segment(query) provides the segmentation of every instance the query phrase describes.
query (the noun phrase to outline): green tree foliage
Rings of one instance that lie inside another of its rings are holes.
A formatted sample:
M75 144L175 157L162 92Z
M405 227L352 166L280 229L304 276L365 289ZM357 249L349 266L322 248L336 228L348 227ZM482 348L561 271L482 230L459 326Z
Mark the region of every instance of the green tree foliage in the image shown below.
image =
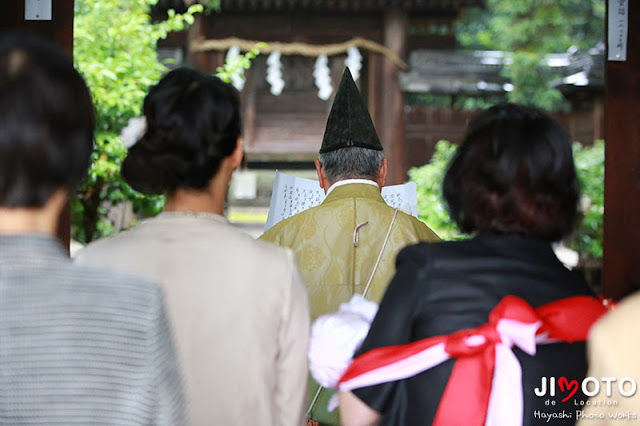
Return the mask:
M417 195L419 219L426 223L432 229L444 240L458 239L464 236L458 229L455 223L450 217L442 196L442 180L445 174L447 165L452 158L457 146L446 141L442 140L436 144L434 152L429 163L423 166L411 168L409 172L410 181L416 182L417 186Z
M170 10L167 20L153 23L148 13L151 7L158 0L77 0L74 24L74 58L77 67L84 77L92 93L97 114L97 126L98 130L119 132L126 124L129 119L140 114L143 99L148 88L157 81L167 67L157 60L156 47L157 41L164 38L172 31L180 31L194 21L194 14L203 11L202 5L192 5L185 14L176 14Z
M161 196L149 197L135 192L123 180L120 174L120 167L127 150L118 136L130 118L140 116L143 100L150 86L156 83L168 67L157 59L156 47L158 40L165 38L169 32L182 30L193 22L195 14L203 12L204 7L215 10L220 6L218 0L208 0L200 2L188 1L184 13L176 13L171 9L166 20L158 22L151 22L149 11L158 0L76 0L74 27L74 57L76 66L84 77L91 91L97 115L95 149L92 155L92 162L86 181L72 198L72 237L81 242L87 242L113 232L115 226L107 216L109 208L125 201L131 201L135 211L149 217L161 211L165 199ZM232 59L223 68L222 78L227 80L239 67L246 68L250 67L250 59L258 54L259 50L255 50Z
M510 79L515 88L508 94L511 101L532 105L549 110L563 109L566 105L560 92L548 84L557 76L551 72L542 70L540 64L545 54L564 52L573 46L583 49L591 48L604 37L605 0L487 0L485 9L471 9L456 26L456 36L461 46L471 49L486 49L513 52L513 63L505 67L504 76Z
M197 2L205 7L204 12L207 16L208 15L212 12L220 12L220 1L218 0L201 0ZM195 3L192 1L188 1L187 4L191 3Z
M599 141L592 146L584 146L578 143L573 144L574 155L577 172L581 185L583 200L581 204L583 219L575 231L566 242L568 246L579 253L581 258L602 259L603 218L604 206L603 187L604 183L604 141ZM447 164L453 156L456 146L446 141L439 141L436 146L434 154L430 162L424 166L413 168L409 171L410 180L417 183L419 218L426 223L444 240L458 239L464 237L457 228L454 221L449 216L442 195L442 180L446 171Z
M231 77L236 74L251 67L251 60L260 54L260 49L267 46L267 43L259 42L249 51L243 54L237 55L232 55L227 58L224 65L222 67L218 67L215 74L222 80L226 82L231 82Z
M576 231L566 243L569 247L579 252L583 258L602 259L603 253L602 243L603 237L604 191L604 140L599 140L592 147L587 147L574 143L574 157L577 171L581 184L582 199L581 206L583 218Z
M113 231L113 225L106 217L107 207L125 200L133 200L136 209L154 210L163 204L159 197L145 197L132 190L120 177L120 165L126 153L126 148L117 136L130 118L140 115L143 99L149 87L157 81L167 67L158 61L156 51L157 40L167 37L168 32L181 30L194 21L194 14L203 11L202 5L191 5L186 13L179 15L170 10L166 21L153 23L148 13L157 0L76 0L74 27L74 60L78 69L84 77L91 91L96 111L97 125L95 147L88 176L82 187L72 197L72 237L84 243Z

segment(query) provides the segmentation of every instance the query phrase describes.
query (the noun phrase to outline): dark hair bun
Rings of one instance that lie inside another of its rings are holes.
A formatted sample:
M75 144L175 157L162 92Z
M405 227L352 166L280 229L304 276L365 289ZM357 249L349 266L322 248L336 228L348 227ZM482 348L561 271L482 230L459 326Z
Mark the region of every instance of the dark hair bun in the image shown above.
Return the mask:
M238 93L230 84L222 82L219 78L186 68L180 68L170 72L155 86L151 88L145 100L143 109L147 122L147 129L142 139L131 148L122 166L123 177L134 189L147 194L166 193L181 187L199 189L204 188L218 171L222 160L234 152L241 129L241 122Z

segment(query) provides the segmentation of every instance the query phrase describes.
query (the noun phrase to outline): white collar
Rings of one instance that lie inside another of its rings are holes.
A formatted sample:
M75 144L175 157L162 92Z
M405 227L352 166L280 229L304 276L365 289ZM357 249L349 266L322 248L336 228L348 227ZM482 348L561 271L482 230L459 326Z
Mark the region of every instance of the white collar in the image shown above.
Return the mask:
M331 191L337 187L349 184L367 184L375 186L379 189L379 185L374 181L366 179L344 179L346 180L341 180L336 182L330 186L331 187L327 190L326 195L327 197L331 192Z

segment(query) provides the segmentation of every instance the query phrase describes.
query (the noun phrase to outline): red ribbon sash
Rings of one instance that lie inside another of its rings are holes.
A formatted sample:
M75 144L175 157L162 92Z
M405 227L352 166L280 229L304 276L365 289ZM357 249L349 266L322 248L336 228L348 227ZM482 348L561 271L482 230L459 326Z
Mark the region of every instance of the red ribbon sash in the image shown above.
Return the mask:
M490 314L488 323L473 329L466 329L447 335L432 337L407 344L378 348L361 355L354 360L340 380L343 383L373 370L393 364L432 347L444 343L446 353L457 359L443 395L433 425L438 426L462 425L484 425L489 403L495 366L496 343L502 343L512 346L511 342L502 342L502 338L497 328L499 321L505 319L525 324L540 324L536 334L551 340L569 343L586 340L591 327L608 309L596 298L585 296L576 296L556 301L533 309L524 299L513 296L505 296ZM480 345L476 341L472 346L467 339L471 336L482 336Z

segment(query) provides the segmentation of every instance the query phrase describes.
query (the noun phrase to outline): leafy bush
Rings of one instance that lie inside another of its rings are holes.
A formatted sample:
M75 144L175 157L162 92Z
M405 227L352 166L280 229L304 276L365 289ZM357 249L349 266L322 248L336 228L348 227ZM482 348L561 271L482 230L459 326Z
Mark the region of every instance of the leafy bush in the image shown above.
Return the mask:
M599 140L592 146L583 146L578 143L574 143L574 156L578 175L581 182L582 197L581 208L583 215L583 219L572 236L567 241L567 246L580 253L581 258L602 259L603 251L602 247L603 231L604 197L604 140Z
M444 201L442 197L442 180L446 171L446 167L455 152L456 146L446 141L442 140L436 144L434 153L429 163L423 166L411 168L409 172L410 181L416 182L417 186L417 192L419 219L426 223L435 232L444 240L458 239L463 237L455 223L450 217L446 209Z
M584 146L578 143L574 143L573 147L577 172L581 185L583 196L581 206L584 218L570 238L566 242L568 246L579 253L581 258L602 259L602 245L604 202L604 141L599 141L592 146ZM455 152L455 145L443 140L437 143L434 154L429 163L421 167L413 168L409 171L410 180L417 183L417 190L419 218L426 223L444 240L458 239L464 237L457 228L454 221L450 218L442 198L442 180L446 171L446 167Z

